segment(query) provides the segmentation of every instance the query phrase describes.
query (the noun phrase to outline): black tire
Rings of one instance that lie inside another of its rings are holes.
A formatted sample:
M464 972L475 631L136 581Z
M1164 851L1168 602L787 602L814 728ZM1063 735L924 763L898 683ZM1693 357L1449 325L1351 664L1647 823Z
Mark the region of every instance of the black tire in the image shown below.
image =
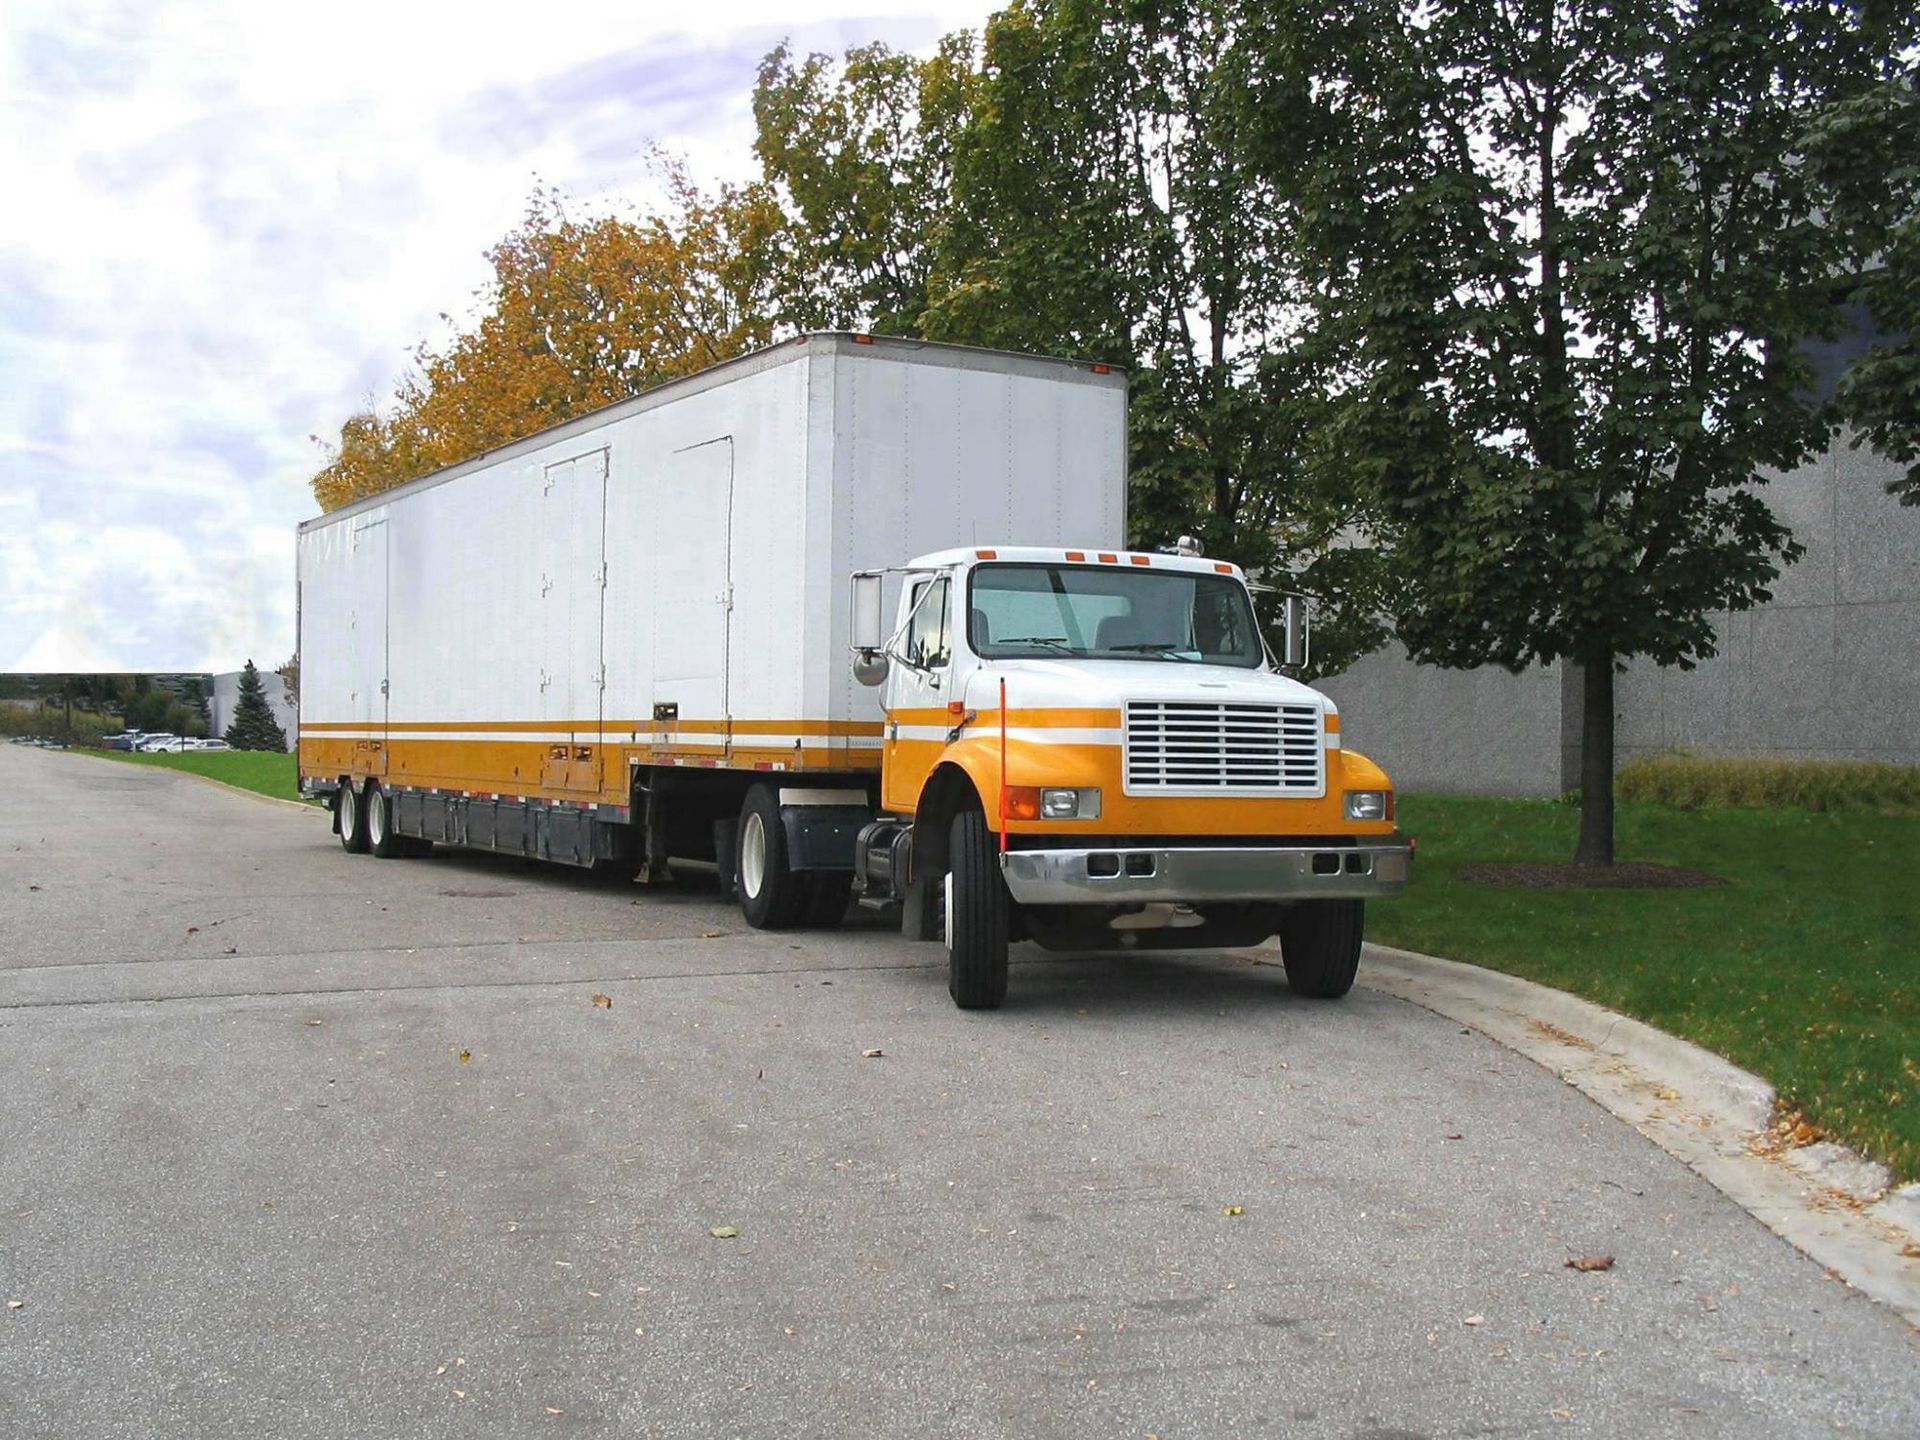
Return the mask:
M1303 998L1336 999L1348 994L1356 977L1364 929L1364 902L1357 900L1321 900L1296 903L1284 916L1280 931L1283 961L1291 989Z
M336 826L344 850L351 854L365 854L369 847L366 810L363 796L350 780L342 782L335 792Z
M770 786L756 785L750 790L742 807L737 835L735 874L742 914L752 928L775 930L790 927L799 919L810 898L806 877L789 870L785 832L780 816L777 791Z
M368 852L378 859L396 858L408 853L407 840L395 831L392 798L378 783L370 780L367 784L363 805Z
M965 810L953 818L950 834L950 867L946 888L946 940L949 951L949 993L961 1009L997 1009L1003 1002L1007 992L1010 899L997 862L995 840L980 810Z
M854 875L849 871L819 871L804 876L807 893L803 922L810 928L835 928L843 921L851 896Z

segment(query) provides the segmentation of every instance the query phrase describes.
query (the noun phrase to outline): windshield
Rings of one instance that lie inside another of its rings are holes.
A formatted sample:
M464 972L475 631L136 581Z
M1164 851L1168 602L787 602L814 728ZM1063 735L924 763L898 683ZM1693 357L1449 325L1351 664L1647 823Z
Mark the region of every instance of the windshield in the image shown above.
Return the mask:
M978 566L972 573L968 630L970 646L982 658L1055 657L1182 661L1257 669L1266 660L1246 591L1236 580L1223 576L1146 568L1008 563Z

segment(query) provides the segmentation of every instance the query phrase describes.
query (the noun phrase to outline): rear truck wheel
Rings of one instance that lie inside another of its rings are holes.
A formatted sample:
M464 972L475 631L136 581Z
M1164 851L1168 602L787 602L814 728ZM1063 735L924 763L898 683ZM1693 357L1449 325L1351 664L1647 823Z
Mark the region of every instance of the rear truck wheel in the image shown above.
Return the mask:
M394 831L392 797L375 782L370 780L367 785L363 803L368 851L377 858L395 858L408 852L405 839Z
M945 888L945 937L949 952L949 993L961 1009L997 1009L1004 1001L1008 983L1008 939L1010 899L997 862L995 840L981 811L969 808L953 818L950 834L950 867Z
M739 819L735 874L741 908L747 923L757 929L783 929L798 921L809 900L807 879L789 869L785 833L779 812L778 793L772 786L756 785L748 792Z
M802 877L807 891L804 922L810 928L836 928L844 918L851 896L854 875L848 871L817 871Z
M1300 902L1291 907L1282 920L1280 935L1284 967L1293 992L1306 998L1333 999L1346 995L1355 981L1364 928L1364 902L1357 900L1320 900Z
M362 796L350 779L339 784L335 794L336 826L344 851L353 854L366 853L369 847L366 809Z

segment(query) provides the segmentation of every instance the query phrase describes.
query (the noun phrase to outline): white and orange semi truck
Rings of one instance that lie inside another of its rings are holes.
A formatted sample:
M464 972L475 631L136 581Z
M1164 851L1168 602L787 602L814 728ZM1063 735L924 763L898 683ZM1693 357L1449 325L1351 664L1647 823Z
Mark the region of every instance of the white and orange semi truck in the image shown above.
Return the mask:
M1278 662L1258 626L1246 575L1224 560L1126 549L1126 379L1110 367L860 335L814 334L729 362L306 522L298 534L301 789L328 800L344 848L385 858L450 844L662 877L674 863L715 866L754 927L836 924L851 903L896 912L909 937L945 943L954 1002L989 1009L1005 998L1010 942L1077 950L1241 946L1276 936L1295 991L1337 997L1355 978L1366 899L1402 888L1411 860L1385 773L1343 744L1330 700L1285 673L1304 657L1305 606L1290 600Z

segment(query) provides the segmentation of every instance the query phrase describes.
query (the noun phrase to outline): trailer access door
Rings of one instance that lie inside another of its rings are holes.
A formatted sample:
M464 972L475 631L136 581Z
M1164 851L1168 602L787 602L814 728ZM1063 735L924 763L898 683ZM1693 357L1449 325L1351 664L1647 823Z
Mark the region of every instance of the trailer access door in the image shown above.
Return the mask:
M389 693L389 518L386 509L353 520L347 570L350 605L349 676L351 717L356 733L352 768L355 775L385 777L388 772L386 747Z
M602 761L601 731L605 674L603 659L603 601L605 585L604 525L608 451L603 447L544 467L542 503L548 513L538 530L543 550L540 631L542 656L542 716L549 726L542 780L543 788L594 797L599 790Z
M660 741L679 753L725 756L732 742L728 675L733 599L731 566L734 442L728 434L665 455L648 477L646 510L655 523L651 593L655 719L662 728Z

